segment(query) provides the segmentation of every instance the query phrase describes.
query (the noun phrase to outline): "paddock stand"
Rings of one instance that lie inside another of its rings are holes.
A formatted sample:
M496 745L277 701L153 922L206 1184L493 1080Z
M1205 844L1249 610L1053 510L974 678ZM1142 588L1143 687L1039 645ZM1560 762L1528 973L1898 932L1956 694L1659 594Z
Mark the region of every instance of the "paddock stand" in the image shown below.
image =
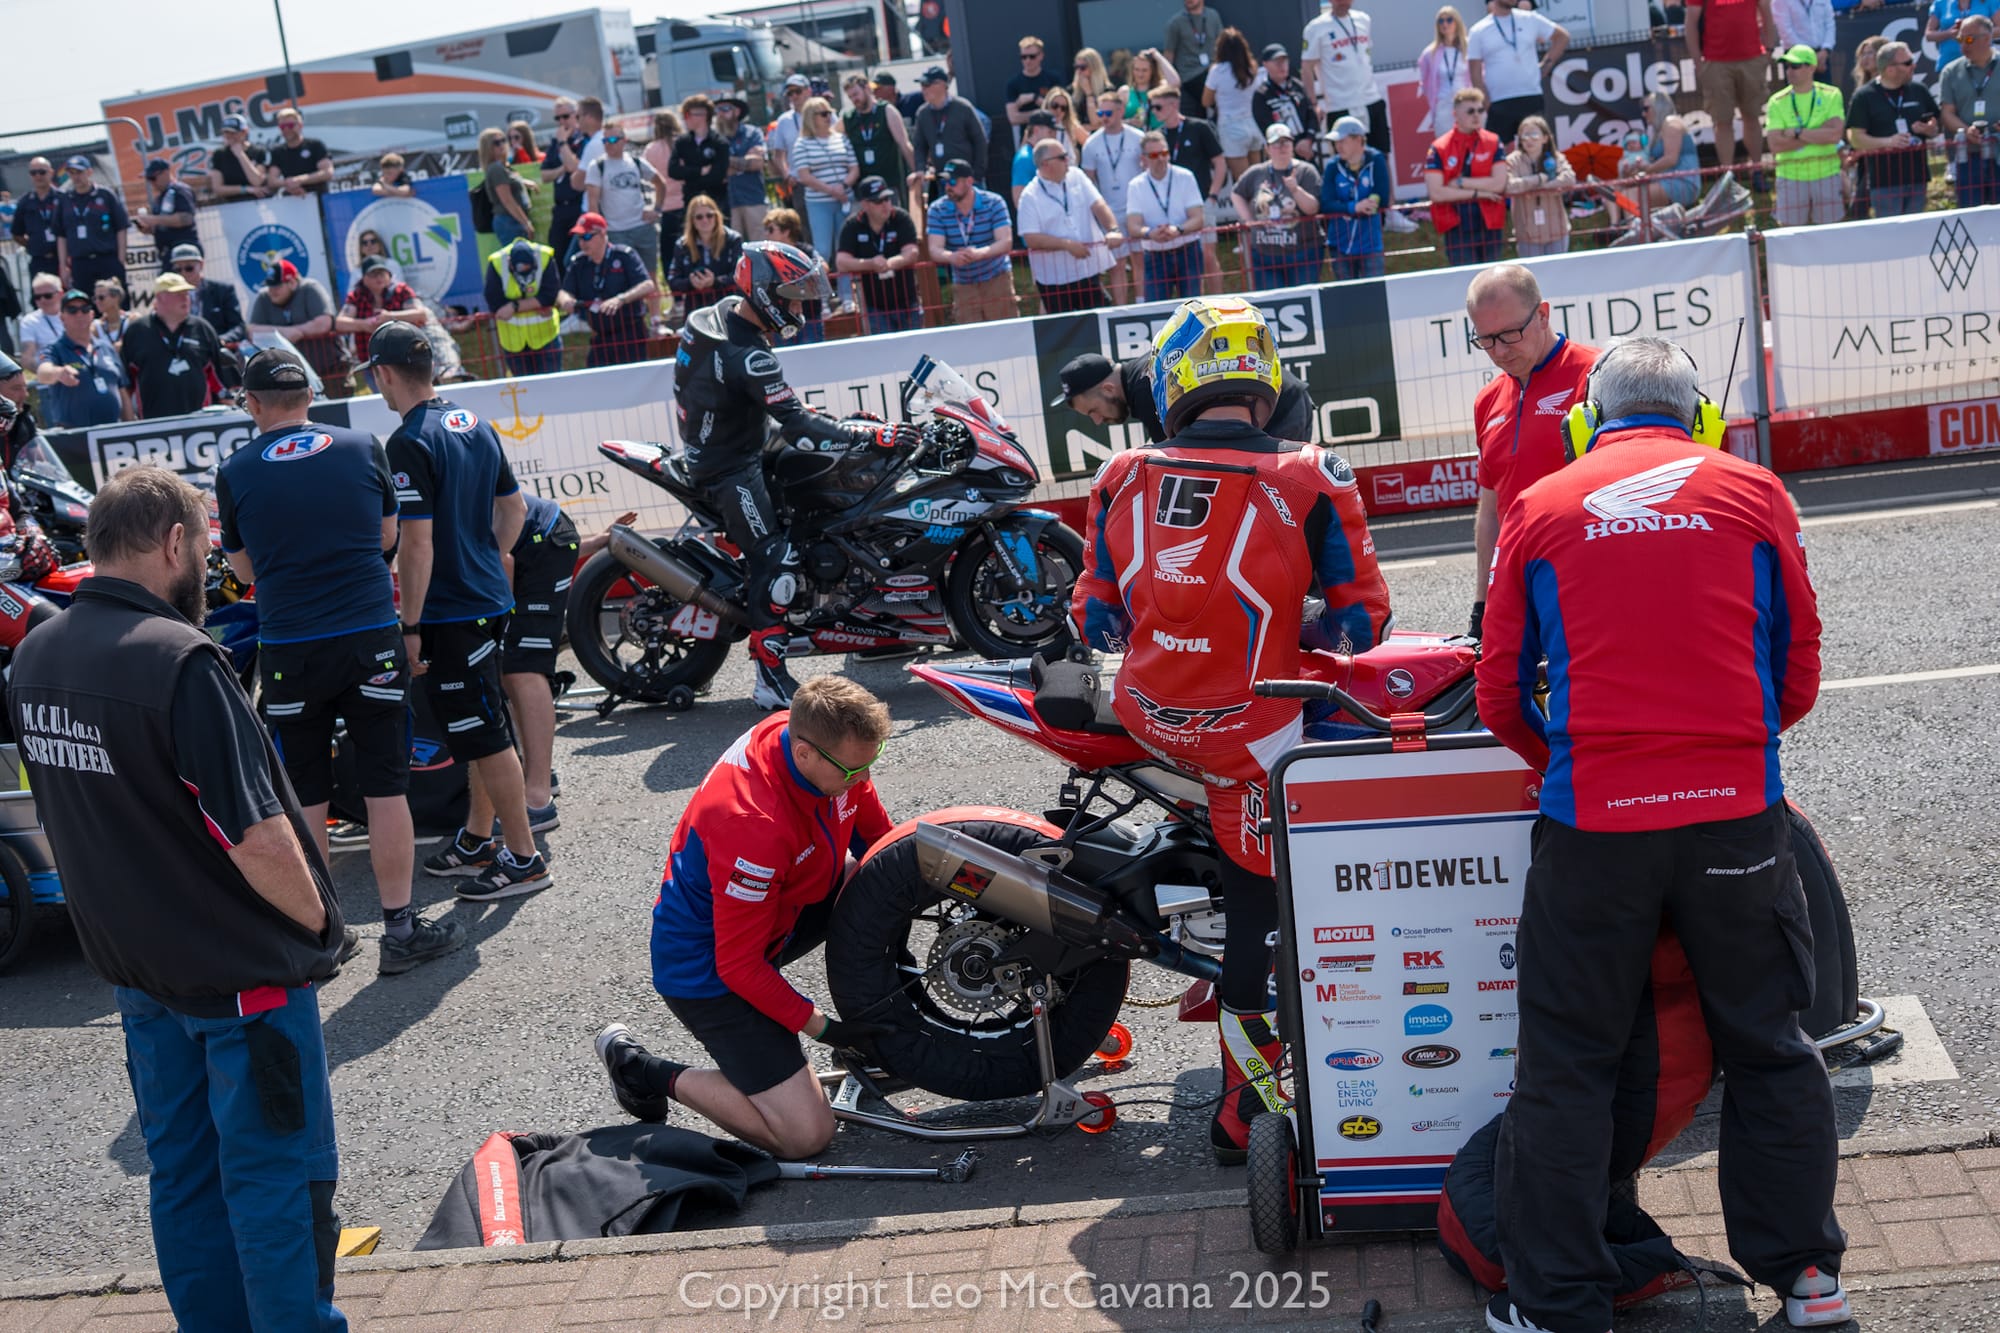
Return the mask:
M1073 1125L1087 1134L1106 1133L1116 1122L1116 1109L1109 1095L1100 1091L1079 1092L1066 1080L1057 1078L1047 1015L1048 993L1046 981L1037 980L1029 987L1042 1093L1034 1112L1023 1121L960 1125L939 1125L925 1122L918 1113L898 1108L889 1098L900 1086L891 1074L869 1068L858 1052L843 1050L835 1054L843 1069L818 1074L836 1118L928 1141L962 1141L1017 1137ZM875 1099L888 1108L888 1112L862 1110L863 1097Z

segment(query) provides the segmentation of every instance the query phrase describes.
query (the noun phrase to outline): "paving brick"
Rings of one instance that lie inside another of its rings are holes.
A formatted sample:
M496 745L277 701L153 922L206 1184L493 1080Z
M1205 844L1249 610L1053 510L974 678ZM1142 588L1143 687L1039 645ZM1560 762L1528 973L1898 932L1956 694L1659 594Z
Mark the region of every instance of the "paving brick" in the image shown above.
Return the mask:
M1095 1223L1092 1229L1093 1239L1104 1239L1199 1233L1203 1216L1195 1213L1157 1213L1144 1215L1107 1217ZM1228 1214L1233 1212L1239 1221L1245 1216L1240 1210L1211 1210Z
M1885 1244L1879 1223L1869 1209L1864 1206L1837 1212L1838 1222L1847 1233L1849 1248L1854 1249Z
M1037 1227L1012 1227L995 1231L988 1250L989 1261L997 1271L1025 1269L1035 1264L1041 1242Z
M1198 1234L1193 1232L1155 1235L1145 1239L1141 1273L1146 1280L1159 1282L1188 1281L1193 1275L1198 1247Z
M585 1265L581 1263L567 1264L554 1262L492 1266L483 1269L485 1286L491 1288L540 1285L558 1281L566 1285L574 1285Z
M1961 1218L1942 1224L1941 1229L1953 1259L1960 1263L1981 1263L2000 1262L2000 1227L1991 1216L1983 1215Z
M1974 1190L1985 1203L1989 1211L2000 1212L2000 1172L1977 1172L1970 1175Z
M1969 1193L1972 1188L1968 1175L1958 1162L1954 1154L1930 1153L1909 1156L1903 1159L1919 1194L1930 1196L1940 1196Z
M1878 1222L1885 1223L1933 1219L1959 1219L1988 1215L1988 1206L1977 1193L1878 1201L1870 1205L1868 1211Z
M1639 1200L1641 1207L1658 1219L1688 1215L1694 1210L1682 1173L1653 1172L1642 1175L1639 1182Z
M1139 1280L1145 1241L1137 1237L1100 1240L1093 1237L1088 1266L1100 1282L1135 1282Z
M344 1302L345 1298L365 1296L373 1297L381 1295L386 1289L395 1274L388 1272L341 1273L336 1280L336 1302Z
M1362 1262L1363 1284L1371 1289L1380 1286L1415 1286L1416 1270L1413 1245L1405 1242L1370 1243L1364 1248Z
M1885 1223L1882 1228L1885 1241L1892 1252L1897 1270L1942 1266L1951 1261L1938 1222L1925 1220L1911 1222Z
M453 1313L432 1313L395 1316L371 1321L364 1333L457 1333L463 1316Z
M458 1333L550 1333L559 1327L565 1308L561 1303L515 1305L510 1303L503 1308L488 1308L458 1312ZM518 1292L532 1289L518 1288L504 1289L509 1300Z
M1985 1170L2000 1169L2000 1148L1961 1149L1953 1154L1963 1169L1969 1172Z
M560 1270L574 1281L570 1299L573 1303L613 1298L623 1294L625 1288L646 1261L632 1257L617 1256L561 1263Z
M1721 1209L1717 1172L1710 1170L1682 1171L1672 1173L1679 1177L1689 1196L1688 1216L1720 1218Z
M556 1278L552 1273L551 1280L535 1283L518 1282L497 1286L489 1282L480 1295L468 1308L485 1308L503 1306L563 1305L569 1303L576 1289L576 1283L566 1278Z
M381 1295L378 1307L378 1319L389 1319L425 1313L432 1282L445 1270L423 1269L396 1273Z
M1862 1247L1851 1246L1843 1256L1842 1271L1849 1274L1880 1274L1894 1271L1895 1259L1886 1244Z
M623 1324L645 1328L668 1313L656 1297L627 1296L610 1300L572 1303L564 1308L558 1327L603 1324Z
M113 1295L108 1297L103 1314L133 1315L171 1311L171 1306L164 1291L148 1291L139 1293Z
M46 1329L51 1333L60 1333L84 1327L104 1305L107 1298L94 1296L33 1303L30 1307L42 1312L41 1320L33 1326L39 1333Z
M1917 1192L1905 1158L1872 1158L1856 1160L1853 1164L1854 1179L1868 1202L1907 1198Z
M1037 1228L1043 1233L1037 1263L1045 1265L1080 1265L1091 1246L1092 1223L1079 1221L1048 1223Z
M146 1311L129 1313L100 1313L86 1325L90 1333L175 1333L176 1323L169 1311Z
M1858 1185L1850 1178L1844 1178L1837 1181L1834 1197L1834 1202L1837 1208L1855 1207L1863 1203L1862 1193Z
M429 1291L423 1307L425 1312L445 1312L477 1308L483 1303L477 1299L488 1275L481 1266L447 1270L427 1274Z

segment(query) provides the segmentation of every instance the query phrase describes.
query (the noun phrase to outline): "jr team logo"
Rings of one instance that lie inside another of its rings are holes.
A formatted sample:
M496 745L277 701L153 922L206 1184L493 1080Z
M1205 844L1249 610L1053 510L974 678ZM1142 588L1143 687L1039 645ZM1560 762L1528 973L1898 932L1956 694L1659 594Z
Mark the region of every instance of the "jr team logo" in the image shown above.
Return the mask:
M275 462L294 461L312 456L323 451L332 444L331 436L318 432L298 432L283 437L266 446L262 453L263 460Z
M471 432L478 424L479 420L475 414L463 408L456 408L441 417L441 423L446 429L462 434Z

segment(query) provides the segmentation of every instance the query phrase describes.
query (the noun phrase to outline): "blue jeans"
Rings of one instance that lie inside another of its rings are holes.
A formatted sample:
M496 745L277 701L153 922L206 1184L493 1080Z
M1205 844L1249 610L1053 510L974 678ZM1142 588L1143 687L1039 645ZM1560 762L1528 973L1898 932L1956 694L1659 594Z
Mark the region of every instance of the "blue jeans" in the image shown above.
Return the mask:
M1197 242L1170 249L1143 252L1143 299L1148 302L1176 299L1185 300L1199 297L1203 266L1203 251Z
M514 240L532 235L531 229L524 226L505 211L497 211L494 217L493 232L500 246L510 245Z
M811 233L811 242L831 270L835 266L839 233L846 214L845 206L831 197L808 190L801 190L805 199L807 220ZM852 275L838 275L835 280L838 298L844 303L852 300Z
M1969 153L1966 161L1958 165L1956 172L1956 201L1958 207L1963 208L2000 203L2000 165L1976 151Z
M1331 281L1343 281L1383 277L1385 273L1385 254L1379 251L1371 254L1346 255L1336 254L1331 257Z
M1889 217L1910 215L1924 212L1927 200L1927 185L1923 182L1896 184L1883 184L1878 182L1871 185L1871 203L1876 217Z
M317 993L309 987L283 991L281 1006L249 1017L197 1018L171 1010L142 991L115 988L126 1039L127 1063L151 1166L151 1222L159 1271L173 1312L183 1328L209 1333L281 1329L344 1333L348 1321L332 1302L338 1224L331 1207L339 1165Z
M1252 290L1260 291L1309 285L1319 282L1320 251L1318 246L1302 243L1295 252L1263 252L1253 246L1249 248Z
M866 310L863 315L863 333L870 334L911 331L923 328L922 310L913 309Z
M1498 262L1502 256L1504 230L1487 226L1478 204L1459 204L1459 225L1443 233L1443 241L1448 264L1452 266Z

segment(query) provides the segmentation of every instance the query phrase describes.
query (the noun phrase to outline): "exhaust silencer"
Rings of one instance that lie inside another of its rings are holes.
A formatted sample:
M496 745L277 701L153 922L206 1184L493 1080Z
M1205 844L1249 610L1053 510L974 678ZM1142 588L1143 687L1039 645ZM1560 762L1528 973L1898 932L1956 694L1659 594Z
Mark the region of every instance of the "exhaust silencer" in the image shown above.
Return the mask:
M1159 939L1126 916L1119 902L1044 865L1016 856L961 832L920 822L914 834L919 872L929 886L943 898L975 903L980 910L1079 947L1111 947L1149 957L1158 949Z
M681 602L699 607L730 623L743 623L744 612L709 589L702 575L669 551L664 550L625 525L613 525L609 535L608 550L614 559Z

